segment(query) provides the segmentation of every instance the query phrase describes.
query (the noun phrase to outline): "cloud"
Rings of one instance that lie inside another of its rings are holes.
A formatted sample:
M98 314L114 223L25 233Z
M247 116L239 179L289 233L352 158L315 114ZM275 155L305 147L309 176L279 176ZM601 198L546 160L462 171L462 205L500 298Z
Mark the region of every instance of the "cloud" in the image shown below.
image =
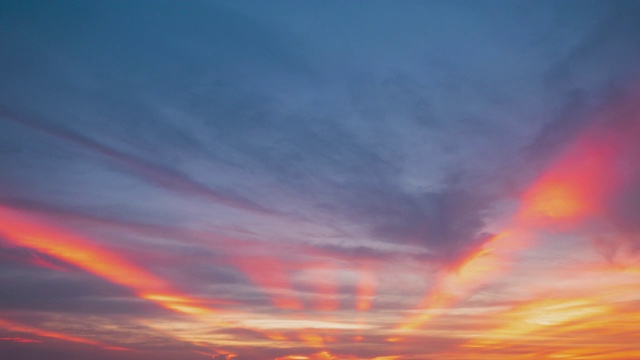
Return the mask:
M0 277L0 286L14 290L0 295L0 309L15 311L16 317L45 313L61 322L76 313L79 331L108 339L129 336L140 322L150 323L133 347L159 359L223 357L225 349L251 359L284 357L294 354L321 357L324 345L328 354L411 357L424 349L424 336L397 340L395 324L418 313L419 300L426 291L446 290L448 283L461 286L460 297L468 297L497 276L508 276L503 267L522 244L505 238L503 223L519 220L513 209L550 210L533 200L556 198L558 186L536 186L563 171L547 171L587 131L620 139L620 185L609 198L569 203L565 215L585 220L586 214L610 223L599 235L607 256L616 259L618 243L635 244L639 230L637 129L622 119L638 115L631 96L619 109L615 102L637 75L638 12L635 3L563 2L460 2L343 4L233 2L198 3L162 2L152 7L141 2L77 3L62 6L37 1L11 5L0 17L9 30L0 34L0 105L0 202L12 213L45 220L0 225L5 234L0 259L9 276ZM259 317L280 325L294 317L308 325L330 316L348 319L349 330L333 333L327 329L285 329L279 335L241 325L244 320ZM153 305L183 305L191 301L226 310L212 317L175 314ZM440 337L426 331L435 358L461 341L458 331ZM129 319L121 332L110 333L108 324L91 325L92 317ZM585 174L577 170L563 188L593 195L597 187L572 185ZM25 357L39 357L44 342L24 351ZM503 255L482 257L486 249ZM452 305L437 299L427 305ZM33 325L53 322L40 317ZM75 347L70 353L89 354Z
M208 198L225 205L256 211L265 211L257 205L243 199L222 193L207 187L172 169L167 168L124 153L116 149L108 147L79 134L66 130L36 123L23 117L17 116L2 108L0 113L5 119L16 122L60 139L80 146L96 153L125 168L133 174L146 180L155 185L197 197Z

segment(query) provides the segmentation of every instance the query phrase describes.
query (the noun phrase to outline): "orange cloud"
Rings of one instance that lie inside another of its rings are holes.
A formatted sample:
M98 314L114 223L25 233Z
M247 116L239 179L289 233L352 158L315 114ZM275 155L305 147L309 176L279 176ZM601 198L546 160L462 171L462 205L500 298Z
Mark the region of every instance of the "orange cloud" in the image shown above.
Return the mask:
M212 312L210 308L203 306L201 301L177 294L165 281L131 263L121 256L96 244L87 238L47 224L43 221L18 210L0 205L0 233L9 241L15 245L30 248L65 261L91 273L132 290L140 297L172 310L189 314L202 314Z
M636 309L623 306L619 303L611 303L598 296L592 297L561 297L537 296L543 300L533 300L514 306L503 312L492 314L491 319L486 319L494 328L477 330L470 340L460 345L452 354L452 359L472 359L477 358L508 359L512 357L542 359L622 359L626 360L635 359L634 355L640 351L636 345L638 313Z
M289 280L289 276L290 270L284 262L268 254L239 254L231 256L233 264L238 268L255 284L267 291L271 298L272 304L276 307L283 309L296 310L301 310L303 307L302 303L293 295L294 291Z
M282 357L279 357L273 360L357 360L361 359L353 355L339 354L332 354L331 352L324 350L326 351L322 351L309 355L290 355Z
M550 299L536 300L514 307L510 311L500 314L498 320L505 323L503 326L485 333L478 339L471 342L471 344L490 345L499 344L505 340L517 340L522 338L526 335L536 331L542 330L548 327L556 327L563 324L586 319L592 317L607 314L613 310L608 306L600 304L592 299L584 298L578 298L574 299Z
M311 330L306 330L308 331L302 331L298 334L298 338L306 344L311 347L321 347L325 344L325 340L322 336Z
M433 316L426 309L449 307L459 299L468 295L471 291L506 272L514 256L532 245L532 236L537 230L551 226L565 228L576 224L599 213L607 200L623 182L623 178L618 159L629 155L624 152L640 138L640 120L632 119L623 124L623 128L613 127L605 129L599 124L584 131L578 139L569 145L523 194L521 200L521 205L511 221L511 228L506 229L465 258L456 269L444 272L436 277L435 284L417 308L425 311L398 325L402 329L412 329L418 327Z
M371 310L373 298L376 292L377 280L372 267L369 263L364 262L358 267L359 275L359 279L356 290L356 309L360 311L366 311Z
M6 320L0 318L0 327L13 332L26 333L32 334L37 336L50 338L95 346L105 349L111 350L124 351L130 350L125 348L106 345L97 341L85 338L39 329L27 326ZM21 338L5 338L2 340L6 340L22 342L40 342L40 341L28 339L26 341Z
M335 311L339 308L337 278L338 269L329 261L324 262L317 262L309 264L305 264L304 268L311 272L316 290L315 301L315 309L322 311Z
M506 230L486 242L482 247L471 253L465 258L461 260L455 268L445 270L435 277L434 284L417 308L423 310L418 314L412 316L397 326L397 328L407 330L417 328L434 317L436 313L426 311L430 309L445 309L450 307L458 300L469 295L480 286L493 279L497 278L508 270L510 266L509 259L515 254L530 245L529 234L520 231Z
M4 341L8 341L20 343L42 343L42 341L32 339L16 337L8 337L4 338L0 338L0 340Z
M518 220L524 223L533 223L533 225L545 220L556 224L560 222L574 222L597 213L603 202L614 188L619 179L615 166L617 157L619 153L618 145L592 136L586 136L579 140L567 151L522 195L522 206L518 215Z

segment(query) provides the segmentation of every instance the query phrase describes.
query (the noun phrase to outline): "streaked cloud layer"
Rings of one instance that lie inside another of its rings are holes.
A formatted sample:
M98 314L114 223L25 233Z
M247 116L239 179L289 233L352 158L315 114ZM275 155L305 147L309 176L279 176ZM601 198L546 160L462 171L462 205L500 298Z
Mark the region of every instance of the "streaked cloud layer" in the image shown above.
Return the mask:
M640 262L640 7L634 1L338 2L80 1L0 2L0 284L0 356L12 359L309 359L638 359Z

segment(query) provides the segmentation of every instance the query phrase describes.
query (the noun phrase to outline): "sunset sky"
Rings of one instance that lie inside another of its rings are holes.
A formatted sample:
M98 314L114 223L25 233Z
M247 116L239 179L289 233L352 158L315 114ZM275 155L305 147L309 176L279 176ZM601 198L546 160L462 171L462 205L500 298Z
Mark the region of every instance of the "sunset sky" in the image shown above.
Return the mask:
M568 359L601 360L640 360L640 1L286 1L0 0L0 360L51 360L437 360Z

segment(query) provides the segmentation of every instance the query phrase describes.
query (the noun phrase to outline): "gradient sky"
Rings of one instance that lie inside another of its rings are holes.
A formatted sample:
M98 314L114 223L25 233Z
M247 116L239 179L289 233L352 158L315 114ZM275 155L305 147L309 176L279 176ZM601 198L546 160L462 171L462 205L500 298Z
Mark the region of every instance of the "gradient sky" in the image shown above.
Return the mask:
M577 359L628 360L640 358L640 3L635 1L30 1L0 0L0 358L10 360L188 360L211 359L262 360L424 360Z

